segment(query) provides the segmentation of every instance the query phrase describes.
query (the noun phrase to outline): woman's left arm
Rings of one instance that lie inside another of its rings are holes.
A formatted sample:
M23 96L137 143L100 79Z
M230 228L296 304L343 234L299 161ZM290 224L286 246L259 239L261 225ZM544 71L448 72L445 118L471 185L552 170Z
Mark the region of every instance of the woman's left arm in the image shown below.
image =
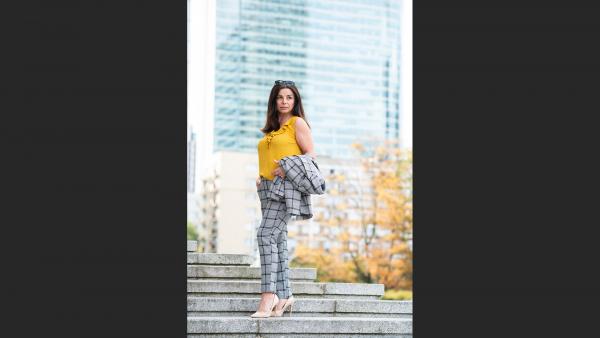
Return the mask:
M317 155L314 151L314 147L310 128L306 122L303 118L300 117L296 119L295 125L296 135L296 140L299 146L303 153L310 156L314 159Z

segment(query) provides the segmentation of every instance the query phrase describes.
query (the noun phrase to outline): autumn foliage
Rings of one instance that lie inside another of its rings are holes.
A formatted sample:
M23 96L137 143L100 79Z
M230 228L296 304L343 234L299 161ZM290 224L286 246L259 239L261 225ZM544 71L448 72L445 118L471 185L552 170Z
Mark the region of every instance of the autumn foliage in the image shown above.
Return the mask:
M334 244L327 248L310 248L300 245L296 247L291 266L304 266L317 267L318 281L380 283L384 284L386 289L412 289L412 237L413 223L412 200L412 150L401 149L390 141L369 151L361 144L352 144L362 171L354 173L342 172L330 174L326 179L328 186L326 204L322 206L326 212L322 214L316 214L314 221L319 223L323 228L321 235L326 237L328 242Z

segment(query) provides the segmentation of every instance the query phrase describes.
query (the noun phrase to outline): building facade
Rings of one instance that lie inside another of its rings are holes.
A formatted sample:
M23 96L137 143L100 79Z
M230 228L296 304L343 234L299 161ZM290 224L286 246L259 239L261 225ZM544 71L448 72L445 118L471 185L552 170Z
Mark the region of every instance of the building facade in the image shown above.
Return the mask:
M319 154L340 158L351 158L349 145L362 136L378 135L386 139L398 139L400 128L400 2L390 0L368 1L358 0L336 1L300 0L278 1L240 0L221 0L216 2L214 101L214 151L225 150L256 152L256 141L263 136L259 129L264 126L268 95L275 79L294 80L301 93L308 123L312 126L313 137Z
M264 135L259 131L265 124L268 96L274 80L294 80L301 94L307 121L311 128L319 163L324 174L344 172L351 179L360 199L370 202L367 174L353 177L361 171L354 159L351 144L358 141L372 150L384 140L398 140L400 135L402 115L400 41L402 0L285 0L190 0L190 75L188 79L190 116L194 115L202 135L197 154L202 159L200 192L203 217L202 223L206 252L245 253L257 252L255 237L260 220L259 200L255 190L254 180L257 176L257 143ZM323 246L335 245L330 238L335 238L316 219L290 222L288 248L292 254L296 244ZM330 218L334 201L326 196L313 196L315 214ZM345 216L350 219L360 213L358 209ZM232 236L245 232L249 235Z

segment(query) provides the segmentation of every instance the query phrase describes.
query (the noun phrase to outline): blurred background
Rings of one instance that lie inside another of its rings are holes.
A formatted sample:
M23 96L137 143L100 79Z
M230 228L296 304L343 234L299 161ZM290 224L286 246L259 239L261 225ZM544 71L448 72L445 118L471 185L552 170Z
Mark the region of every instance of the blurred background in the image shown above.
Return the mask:
M200 252L246 254L256 256L255 266L260 265L256 235L261 219L260 203L255 184L258 173L257 143L264 136L260 130L265 125L268 96L275 80L293 80L301 93L307 121L311 127L318 164L328 184L325 195L312 195L314 217L309 220L291 220L288 226L288 244L290 267L317 267L317 281L385 283L385 299L412 299L412 240L413 220L412 195L412 1L392 0L346 0L342 1L282 0L188 0L188 239L198 240Z

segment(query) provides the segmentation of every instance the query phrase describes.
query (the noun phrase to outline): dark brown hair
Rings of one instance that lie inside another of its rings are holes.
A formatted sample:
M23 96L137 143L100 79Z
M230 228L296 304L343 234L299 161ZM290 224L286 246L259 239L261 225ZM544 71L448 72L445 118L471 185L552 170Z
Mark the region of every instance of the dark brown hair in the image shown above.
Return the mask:
M277 130L281 127L279 121L277 107L277 96L280 90L284 88L289 88L293 92L294 98L294 106L292 110L292 116L297 116L301 117L308 123L305 116L300 95L298 90L295 86L289 85L282 85L274 85L270 93L268 103L266 122L264 127L260 130L265 134L275 130Z

